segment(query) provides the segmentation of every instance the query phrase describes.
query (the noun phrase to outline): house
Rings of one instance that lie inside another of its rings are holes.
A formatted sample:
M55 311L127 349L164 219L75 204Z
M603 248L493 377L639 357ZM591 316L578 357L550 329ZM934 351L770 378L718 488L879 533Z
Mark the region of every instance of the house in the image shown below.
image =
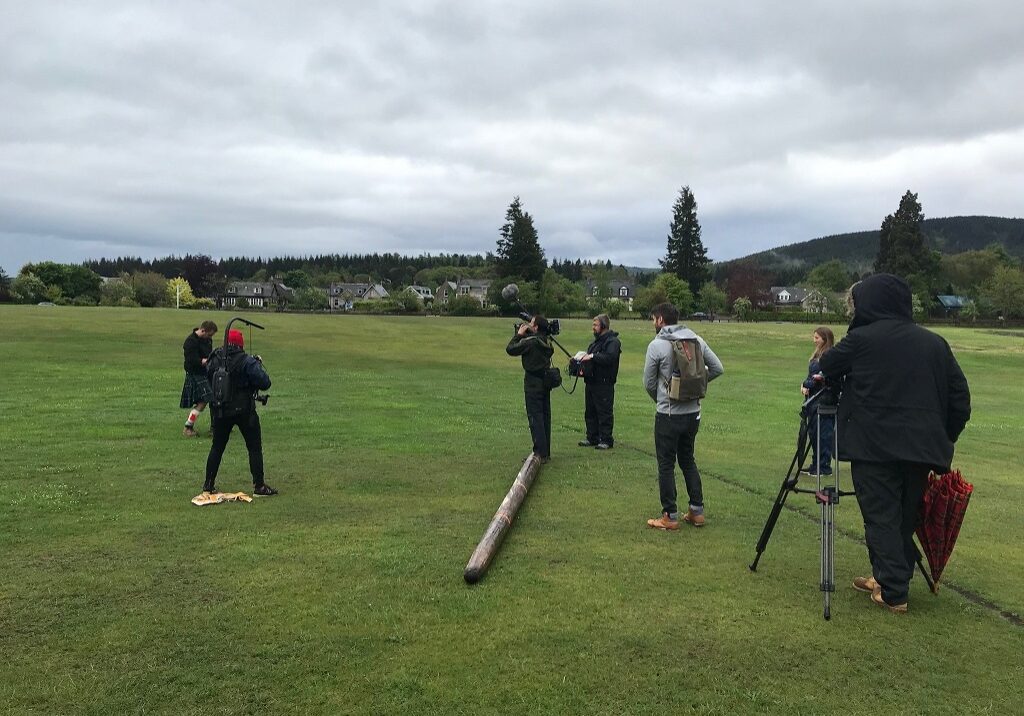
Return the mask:
M472 297L479 301L482 308L486 308L488 305L487 293L492 282L487 279L460 279L457 285L457 293L461 296L467 295Z
M970 299L961 296L949 295L937 295L936 299L944 310L946 317L959 315L960 311L969 303Z
M801 306L805 313L826 313L829 311L830 297L817 289L809 289L801 302Z
M293 299L294 291L278 280L272 278L266 282L257 282L237 281L228 283L224 290L217 298L217 303L220 308L238 306L244 299L248 307L266 308L271 307L283 308Z
M439 305L445 305L458 294L458 287L456 283L451 281L446 281L438 286L434 293L435 302Z
M419 297L424 303L432 301L434 298L433 291L428 287L416 285L410 285L404 291L410 292Z
M807 296L808 290L798 287L792 287L772 286L770 292L773 306L777 309L781 310L788 309L803 308L802 303Z
M777 310L794 310L798 309L806 313L828 313L831 302L838 299L835 294L830 295L814 288L788 287L771 287L769 295L771 303L769 305Z
M620 301L627 305L628 310L632 310L633 301L636 295L637 290L635 284L631 281L627 279L614 279L607 282L608 292L608 299ZM591 279L587 279L586 284L586 294L590 297L598 296L599 291L599 286Z
M351 310L355 301L379 300L388 297L389 293L381 284L359 283L344 283L332 282L328 289L328 297L331 310Z

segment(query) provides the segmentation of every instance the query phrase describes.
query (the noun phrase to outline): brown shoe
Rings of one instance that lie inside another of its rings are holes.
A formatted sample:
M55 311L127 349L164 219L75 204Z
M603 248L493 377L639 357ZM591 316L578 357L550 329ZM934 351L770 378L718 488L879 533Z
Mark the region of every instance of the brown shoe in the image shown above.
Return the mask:
M705 518L703 514L694 514L689 508L686 513L682 516L682 520L696 527L702 527L705 523Z
M871 595L871 600L876 604L887 609L891 612L897 614L906 614L908 610L908 604L891 605L884 601L881 592L881 586L876 586Z
M853 588L858 591L869 593L873 592L878 585L878 584L872 575L868 577L856 577L853 581Z
M679 529L679 520L671 520L668 513L663 513L661 517L647 520L648 527L649 526L657 529L674 531Z
M187 426L183 430L183 436L188 437L198 437L199 433L192 428Z

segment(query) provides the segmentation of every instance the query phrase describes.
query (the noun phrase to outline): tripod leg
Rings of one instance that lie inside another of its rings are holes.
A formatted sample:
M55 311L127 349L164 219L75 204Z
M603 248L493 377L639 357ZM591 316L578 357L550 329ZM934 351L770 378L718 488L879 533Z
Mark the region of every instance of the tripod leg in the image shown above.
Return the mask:
M800 428L798 433L797 448L791 462L787 474L784 479L757 543L755 559L749 566L750 571L756 571L760 558L766 547L785 502L789 493L795 489L799 476L799 471L809 450L809 446L807 438L808 428L808 418L802 414Z
M756 555L754 560L749 566L750 571L756 571L759 560L767 545L779 516L789 494L795 486L797 479L787 476L784 480L770 512L756 546Z

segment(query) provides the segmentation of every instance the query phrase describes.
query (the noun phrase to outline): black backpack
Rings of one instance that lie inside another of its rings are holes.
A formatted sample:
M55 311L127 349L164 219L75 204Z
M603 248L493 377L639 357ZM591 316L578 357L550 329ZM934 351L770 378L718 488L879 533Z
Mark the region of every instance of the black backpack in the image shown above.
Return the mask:
M237 371L246 356L241 350L229 356L225 359L223 346L215 350L211 356L210 362L212 367L211 383L212 397L210 404L213 415L220 417L226 417L241 414L254 407L254 401L252 397L252 391L247 391L240 383Z

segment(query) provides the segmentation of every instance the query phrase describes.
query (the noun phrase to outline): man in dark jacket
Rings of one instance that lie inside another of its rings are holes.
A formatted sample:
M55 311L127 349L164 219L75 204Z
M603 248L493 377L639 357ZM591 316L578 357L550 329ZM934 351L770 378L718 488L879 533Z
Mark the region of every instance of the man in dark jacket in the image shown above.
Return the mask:
M610 320L608 315L600 314L593 319L592 329L595 340L590 344L585 355L581 357L585 387L585 407L586 439L577 443L582 447L594 447L599 450L607 450L614 446L613 431L614 420L613 415L614 395L621 351L621 344L617 333L610 330Z
M185 378L179 407L190 410L182 434L187 437L195 437L199 434L194 429L196 421L211 397L211 389L206 376L206 363L213 351L212 340L218 329L214 322L209 320L203 322L188 335L183 344Z
M955 443L970 417L970 396L967 382L945 339L913 323L911 289L903 279L887 274L876 274L853 286L854 316L846 337L819 359L826 379L845 379L838 414L839 458L850 462L853 481L864 522L872 576L854 579L854 589L871 593L872 601L897 613L907 612L908 591L917 554L913 538L929 470L946 471L951 465Z
M554 349L548 336L548 321L542 316L537 315L528 323L522 324L507 346L506 351L509 356L521 356L522 365L524 370L524 388L525 406L533 443L533 451L546 463L550 458L551 424L550 392L544 381L544 371L549 368Z
M208 374L212 380L215 373L223 364L229 372L230 398L222 405L214 405L212 411L213 440L207 463L203 492L216 493L215 481L221 461L233 427L238 426L246 445L254 488L254 496L271 496L277 494L276 490L265 483L260 421L255 406L255 392L270 389L271 381L258 356L250 356L244 352L243 332L233 329L228 332L228 344L226 354L223 347L215 350L207 364Z

